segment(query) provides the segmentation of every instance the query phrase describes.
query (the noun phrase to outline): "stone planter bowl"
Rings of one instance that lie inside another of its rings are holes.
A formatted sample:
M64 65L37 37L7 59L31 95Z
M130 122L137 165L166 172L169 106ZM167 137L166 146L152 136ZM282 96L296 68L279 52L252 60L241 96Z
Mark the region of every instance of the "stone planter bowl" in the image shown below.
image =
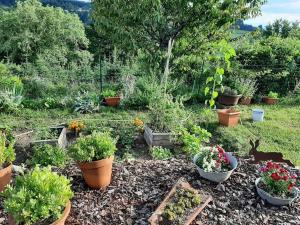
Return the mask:
M261 180L261 178L257 178L255 182L256 188L258 194L262 199L266 201L272 205L277 206L282 206L291 205L293 201L294 201L298 198L299 194L299 190L298 188L294 188L293 191L295 193L295 197L293 198L285 199L277 197L271 196L269 193L258 187L258 185Z
M231 175L233 171L237 168L238 164L238 162L236 158L229 153L225 153L227 156L230 162L230 164L232 168L231 170L224 172L207 172L205 171L201 168L196 165L197 159L199 158L199 154L195 155L193 161L196 166L199 173L201 177L214 182L219 183L226 181Z

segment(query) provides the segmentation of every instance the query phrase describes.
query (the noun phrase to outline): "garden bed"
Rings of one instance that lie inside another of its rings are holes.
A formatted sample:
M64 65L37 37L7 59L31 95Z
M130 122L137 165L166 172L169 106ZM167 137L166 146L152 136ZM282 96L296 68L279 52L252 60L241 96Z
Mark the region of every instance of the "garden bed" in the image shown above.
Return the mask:
M141 160L123 163L115 163L114 167L112 184L108 187L106 191L94 190L89 189L84 182L80 172L76 165L69 165L62 173L72 178L73 188L75 195L72 201L72 208L70 216L67 221L67 225L123 224L148 224L147 220L152 214L179 178L184 177L194 188L202 190L212 195L214 202L208 205L196 219L192 224L288 224L299 224L300 218L300 200L296 200L293 207L284 207L278 208L265 204L256 193L254 184L257 174L257 166L248 164L246 160L241 160L240 165L231 178L224 183L219 185L210 182L200 178L195 167L192 162L181 159L174 159L170 161L163 161ZM0 224L6 224L3 219L5 218L1 204L2 200L0 198Z

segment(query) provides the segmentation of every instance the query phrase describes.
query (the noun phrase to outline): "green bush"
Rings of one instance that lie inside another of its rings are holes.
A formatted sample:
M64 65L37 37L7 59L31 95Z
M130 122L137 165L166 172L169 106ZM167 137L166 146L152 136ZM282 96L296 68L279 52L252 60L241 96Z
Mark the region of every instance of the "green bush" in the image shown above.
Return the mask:
M0 130L0 169L2 166L6 166L3 164L10 164L15 160L15 156L14 145L15 141L12 139L8 139L7 136L3 130Z
M270 91L268 94L268 97L273 98L278 98L279 96L279 94L275 92Z
M52 146L47 144L45 145L38 145L34 147L33 151L33 155L30 161L30 164L33 165L50 166L48 165L60 167L64 167L68 161L68 156L65 150L60 148L56 146Z
M167 160L171 158L172 158L173 155L169 149L164 148L160 146L154 146L151 150L151 155L153 159L158 160Z
M87 92L79 93L78 95L75 99L74 111L76 112L83 113L91 113L98 110L99 106L99 99L97 95L93 95L89 94L89 92L85 91Z
M23 224L30 225L41 221L50 224L60 217L67 203L73 195L70 185L70 181L65 177L52 172L50 167L43 168L35 167L34 170L22 176L18 176L16 179L15 185L7 188L4 192L4 210L14 218L17 224Z
M109 97L115 97L116 96L116 92L115 91L111 89L106 89L108 90L104 90L101 94L104 98Z
M239 78L235 80L235 87L240 94L244 97L253 97L256 91L257 91L257 86L256 81L257 80L248 78L249 79L243 78Z
M76 143L69 148L69 153L71 157L75 160L79 162L87 162L100 160L108 158L111 156L113 156L117 149L116 146L116 139L112 138L109 132L105 132L99 133L94 132L93 134L79 138Z

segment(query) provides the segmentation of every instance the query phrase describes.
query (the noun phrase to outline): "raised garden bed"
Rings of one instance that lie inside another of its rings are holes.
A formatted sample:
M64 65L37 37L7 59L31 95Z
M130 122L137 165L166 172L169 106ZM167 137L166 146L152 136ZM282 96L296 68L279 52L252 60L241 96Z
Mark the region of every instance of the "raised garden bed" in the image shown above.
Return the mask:
M39 140L35 140L31 142L31 145L38 145L47 144L60 147L61 148L66 148L68 144L67 137L67 128L66 128L63 126L57 126L55 127L51 127L49 128L51 132L55 134L55 137L49 138L49 139L47 138Z
M155 146L171 147L172 145L172 134L170 133L157 133L152 131L149 127L145 126L144 133L144 137L148 146L152 147Z

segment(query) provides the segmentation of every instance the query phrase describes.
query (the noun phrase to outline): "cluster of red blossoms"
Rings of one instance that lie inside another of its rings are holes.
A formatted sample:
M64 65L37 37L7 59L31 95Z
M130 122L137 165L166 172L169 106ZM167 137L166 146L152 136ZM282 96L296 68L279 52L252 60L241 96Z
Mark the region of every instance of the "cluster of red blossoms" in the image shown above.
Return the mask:
M268 176L272 178L273 181L283 181L287 182L287 186L288 190L290 190L295 186L295 182L297 178L297 176L296 174L292 174L278 163L274 163L270 161L266 163L266 165L261 168L261 172L262 172L264 176Z
M217 164L226 165L228 165L230 162L226 154L225 155L225 151L221 146L217 145L216 147L218 151L218 157L216 161Z

